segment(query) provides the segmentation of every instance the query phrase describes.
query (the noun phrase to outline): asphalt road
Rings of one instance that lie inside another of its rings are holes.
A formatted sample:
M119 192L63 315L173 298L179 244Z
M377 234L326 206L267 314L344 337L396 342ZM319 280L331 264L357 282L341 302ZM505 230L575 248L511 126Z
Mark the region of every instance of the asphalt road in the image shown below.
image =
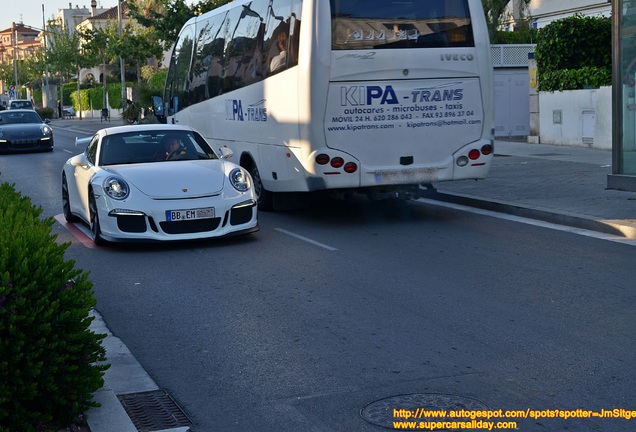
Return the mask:
M395 409L408 406L410 394L427 409L462 406L496 410L562 410L636 409L636 342L635 247L416 202L391 206L360 200L329 200L304 211L260 214L261 231L250 236L212 241L165 245L88 248L60 224L53 226L59 241L72 241L66 256L91 273L99 310L111 331L120 337L159 386L168 391L194 422L193 431L386 431L364 417L392 419ZM75 151L67 131L56 134L57 148L53 153L0 156L0 180L14 183L51 217L61 213L59 175L63 161ZM634 431L634 420L597 418L514 419L524 431ZM391 397L384 413L369 416L369 405Z

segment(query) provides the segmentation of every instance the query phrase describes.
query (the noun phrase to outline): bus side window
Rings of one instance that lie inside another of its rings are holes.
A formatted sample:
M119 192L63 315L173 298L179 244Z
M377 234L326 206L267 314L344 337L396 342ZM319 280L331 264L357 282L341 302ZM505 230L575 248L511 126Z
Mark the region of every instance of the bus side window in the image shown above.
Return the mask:
M302 3L298 0L294 0L292 7L292 11L290 21L290 39L288 48L289 52L287 64L288 67L292 67L298 65L300 31L301 17L301 9Z
M233 9L230 13L232 18L229 22L235 22L231 35L231 40L227 41L226 52L226 61L224 77L224 92L234 90L262 79L263 75L262 67L263 63L262 36L265 31L265 18L267 17L268 3L262 0L257 0Z
M192 54L194 42L194 25L189 25L183 29L180 34L171 58L170 75L168 78L167 86L170 90L168 96L170 103L169 115L173 115L177 113L180 108L184 108L187 104L188 97L190 90L190 82L189 75L191 67ZM174 103L174 100L179 100L183 106Z
M272 75L288 68L288 56L290 33L290 23L292 0L278 0L280 1L270 2L269 10L267 16L266 30L264 43L267 69L268 75Z

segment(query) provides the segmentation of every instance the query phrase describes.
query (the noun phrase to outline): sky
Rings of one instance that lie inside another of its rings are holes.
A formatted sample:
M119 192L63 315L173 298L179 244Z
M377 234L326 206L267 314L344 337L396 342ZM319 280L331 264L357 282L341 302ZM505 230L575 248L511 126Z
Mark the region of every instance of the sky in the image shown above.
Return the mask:
M44 19L47 20L57 15L58 9L68 9L71 2L73 9L77 6L81 8L85 7L90 10L90 0L0 0L1 4L0 9L0 30L4 30L11 27L13 21L17 23L21 21L27 26L39 29L42 27L43 21L42 5L44 4ZM97 0L97 8L111 8L117 6L119 0Z

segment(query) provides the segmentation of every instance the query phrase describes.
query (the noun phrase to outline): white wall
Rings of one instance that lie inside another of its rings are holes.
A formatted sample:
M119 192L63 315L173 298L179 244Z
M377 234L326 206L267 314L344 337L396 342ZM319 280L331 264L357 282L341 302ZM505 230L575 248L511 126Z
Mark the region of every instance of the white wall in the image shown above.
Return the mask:
M529 18L534 28L541 28L547 25L552 21L568 17L578 13L584 16L611 16L611 2L606 0L530 0L526 10L522 14L524 18ZM519 13L521 0L515 0L507 5L507 13L514 19L520 19Z
M579 146L612 150L612 94L611 87L602 87L598 89L565 91L561 92L539 92L540 128L540 142L548 144Z

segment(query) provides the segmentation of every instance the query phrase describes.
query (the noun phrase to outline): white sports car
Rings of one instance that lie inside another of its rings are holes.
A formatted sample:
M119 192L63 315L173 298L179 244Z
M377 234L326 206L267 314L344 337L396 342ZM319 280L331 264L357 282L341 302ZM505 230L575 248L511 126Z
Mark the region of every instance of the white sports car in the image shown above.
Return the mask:
M82 220L90 226L95 243L143 240L185 240L243 234L258 231L256 200L251 178L247 171L226 159L232 155L227 148L220 157L198 132L186 126L164 125L138 125L113 127L100 130L92 138L84 139L88 144L84 152L71 158L65 163L62 173L62 197L64 218L70 222Z

